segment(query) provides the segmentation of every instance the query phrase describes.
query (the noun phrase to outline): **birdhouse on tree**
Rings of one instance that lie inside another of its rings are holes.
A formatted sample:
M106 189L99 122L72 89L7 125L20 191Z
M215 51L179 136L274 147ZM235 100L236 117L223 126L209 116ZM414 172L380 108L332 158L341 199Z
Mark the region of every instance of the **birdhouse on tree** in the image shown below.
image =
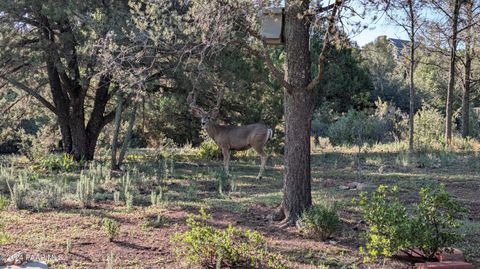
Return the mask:
M283 34L284 30L284 18L283 14L284 9L280 7L271 7L262 9L261 16L261 36L267 44L274 45L279 45L284 43L284 38Z

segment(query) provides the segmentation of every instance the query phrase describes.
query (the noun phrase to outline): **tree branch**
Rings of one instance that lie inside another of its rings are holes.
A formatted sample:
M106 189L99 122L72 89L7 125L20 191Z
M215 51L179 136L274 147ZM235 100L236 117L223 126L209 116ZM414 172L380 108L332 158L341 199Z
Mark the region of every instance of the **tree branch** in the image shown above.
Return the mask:
M318 67L318 73L316 77L307 85L307 91L311 91L320 83L324 76L325 63L326 59L326 52L329 46L329 39L331 34L333 34L338 9L342 4L344 0L336 0L335 2L328 20L328 26L324 36L322 49L320 53Z
M247 31L251 36L255 38L261 42L263 47L263 51L256 50L249 46L244 46L250 53L261 59L266 63L267 67L271 74L285 89L288 94L292 94L294 87L290 84L285 79L284 73L275 66L270 57L266 51L266 43L259 33L248 27L247 26Z
M52 112L56 115L58 115L57 110L54 105L53 105L49 102L34 89L30 88L27 86L11 78L5 76L1 76L1 78L2 78L14 86L26 92L34 97ZM42 87L44 85L40 85L38 88Z

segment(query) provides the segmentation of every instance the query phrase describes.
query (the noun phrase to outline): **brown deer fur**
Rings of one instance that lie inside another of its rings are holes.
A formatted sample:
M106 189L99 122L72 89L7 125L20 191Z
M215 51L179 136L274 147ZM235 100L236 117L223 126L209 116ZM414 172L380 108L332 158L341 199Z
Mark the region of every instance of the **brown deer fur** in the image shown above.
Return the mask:
M201 119L202 128L205 129L210 138L212 138L222 151L225 171L228 173L229 170L230 150L236 150L240 151L252 148L257 152L261 159L261 164L259 173L257 178L261 178L264 172L267 158L267 155L264 150L265 145L272 136L273 132L265 125L261 123L256 123L242 126L220 125L213 122L213 121L218 115L218 107L221 101L217 99L217 105L214 109L207 113L195 104L195 96L192 100L191 94L189 97L191 111L194 116ZM219 94L219 99L222 97Z

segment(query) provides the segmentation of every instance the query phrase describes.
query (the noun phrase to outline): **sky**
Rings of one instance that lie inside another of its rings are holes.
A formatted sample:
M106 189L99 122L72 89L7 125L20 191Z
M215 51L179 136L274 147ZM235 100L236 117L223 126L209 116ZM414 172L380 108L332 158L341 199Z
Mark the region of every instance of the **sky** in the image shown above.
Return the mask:
M388 37L386 38L408 39L408 37L404 31L398 27L391 25L384 21L381 21L375 24L371 24L368 29L363 30L362 32L351 38L354 41L361 47L370 42L374 41L378 36L385 35Z
M375 40L378 36L385 35L389 38L408 39L407 35L403 29L395 25L391 21L390 22L384 14L376 21L374 23L370 23L367 29L365 29L360 33L354 36L351 36L351 39L357 43L361 47L366 44Z

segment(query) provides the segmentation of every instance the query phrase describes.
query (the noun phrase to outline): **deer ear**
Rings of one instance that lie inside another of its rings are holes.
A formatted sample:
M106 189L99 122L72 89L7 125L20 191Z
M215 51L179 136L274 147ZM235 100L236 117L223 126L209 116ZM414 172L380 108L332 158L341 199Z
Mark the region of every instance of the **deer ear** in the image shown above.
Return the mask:
M193 115L198 118L199 118L203 117L203 113L202 113L201 109L200 109L196 107L192 107L190 110Z
M213 109L210 113L210 117L212 118L216 118L217 117L219 113L219 109L217 108Z

